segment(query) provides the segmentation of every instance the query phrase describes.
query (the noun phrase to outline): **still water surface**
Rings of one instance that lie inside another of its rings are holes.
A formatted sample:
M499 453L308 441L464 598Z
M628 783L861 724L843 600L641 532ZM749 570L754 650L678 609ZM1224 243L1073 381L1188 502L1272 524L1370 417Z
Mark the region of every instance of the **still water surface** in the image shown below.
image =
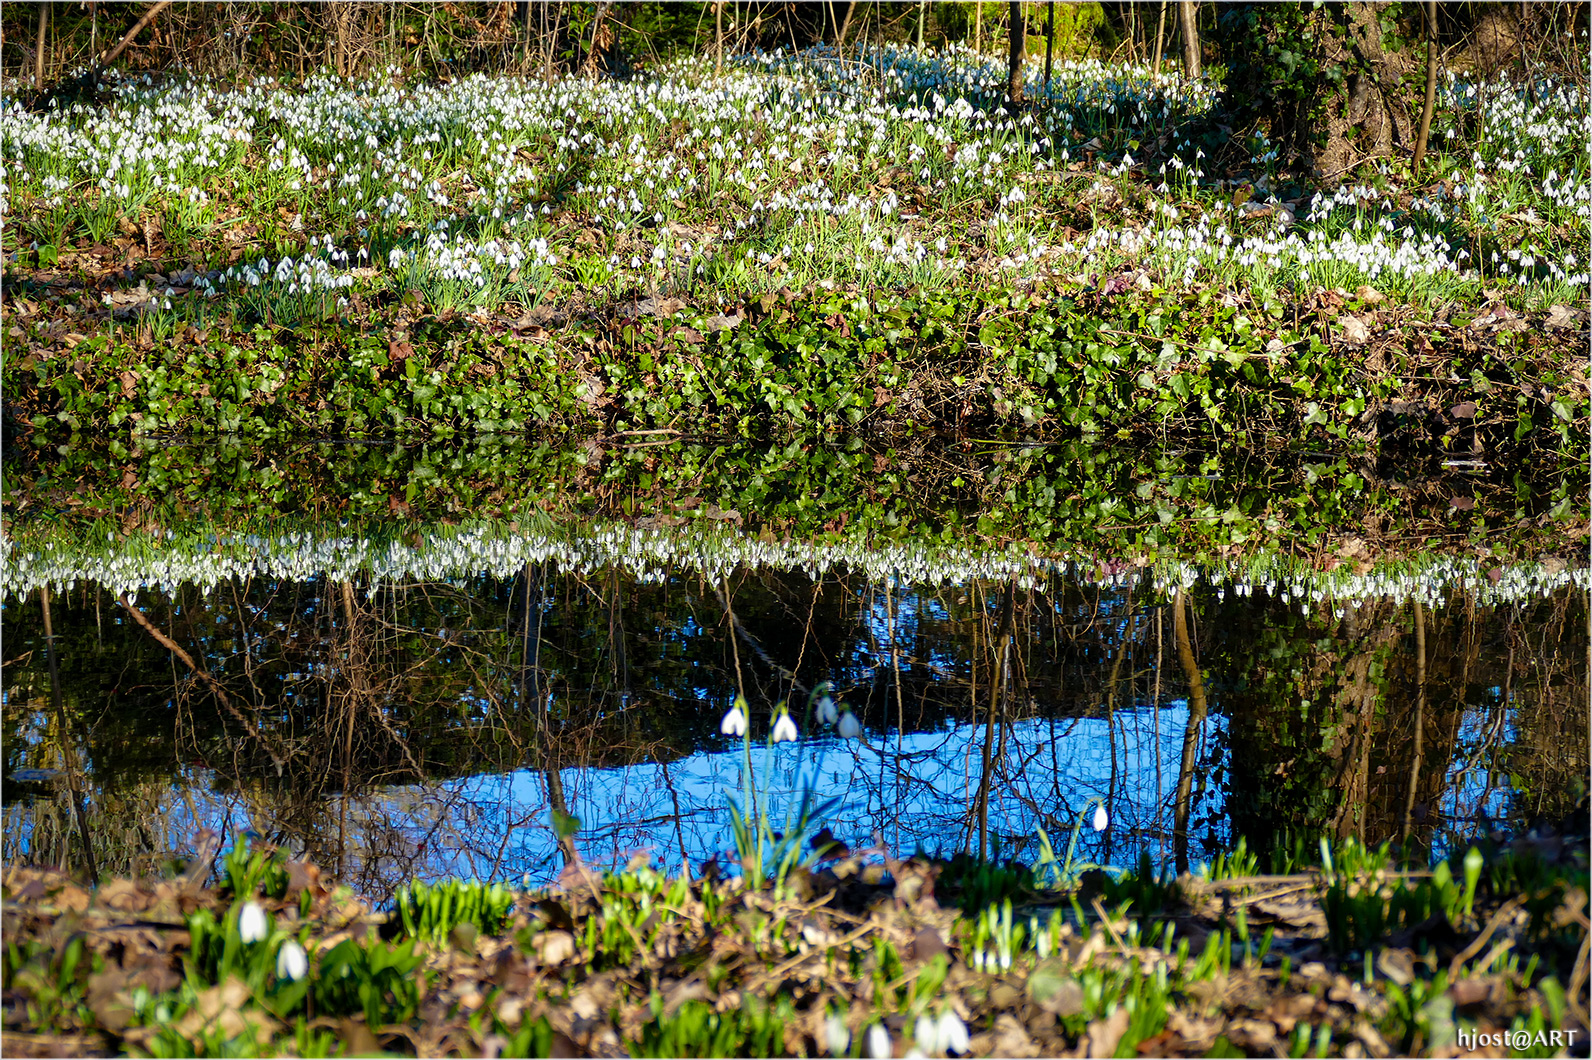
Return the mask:
M487 521L383 535L338 525L280 536L218 532L197 545L135 537L72 553L12 548L4 608L5 859L80 864L85 833L101 871L155 871L200 832L246 829L308 855L367 894L382 895L411 875L553 880L569 858L549 823L554 809L579 819L574 845L590 863L734 861L727 800L754 798L780 828L810 789L832 834L854 848L1036 855L1042 834L1061 851L1093 798L1105 800L1112 825L1080 833L1078 861L1191 867L1243 837L1263 855L1324 834L1399 841L1436 854L1496 828L1519 828L1565 813L1586 790L1587 572L1558 562L1501 564L1435 556L1321 571L1276 557L1212 564L1070 556L1032 542L1001 548L770 539L730 525L662 531L600 521L539 530ZM812 691L825 681L863 729L849 741L813 717ZM720 720L740 694L749 702L749 743L721 735ZM788 703L801 737L793 743L767 743L777 704Z

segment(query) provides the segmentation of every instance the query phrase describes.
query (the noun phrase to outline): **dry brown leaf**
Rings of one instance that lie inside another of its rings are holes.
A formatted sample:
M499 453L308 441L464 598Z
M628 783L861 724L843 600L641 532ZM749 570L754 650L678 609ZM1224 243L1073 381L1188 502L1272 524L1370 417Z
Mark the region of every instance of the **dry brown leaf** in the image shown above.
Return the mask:
M568 931L545 931L537 936L533 944L533 948L540 963L547 965L556 965L573 958L575 951L575 939Z
M1114 1054L1117 1046L1129 1026L1130 1016L1125 1006L1120 1008L1104 1019L1093 1021L1088 1027L1086 1056L1110 1056ZM1021 1055L1034 1055L1029 1052Z
M252 997L249 987L236 977L230 977L220 985L200 992L192 1009L172 1026L178 1033L191 1039L210 1032L230 1039L247 1035L262 1047L274 1034L276 1021L257 1009L245 1009Z
M996 1019L992 1032L988 1035L989 1047L980 1051L976 1046L974 1051L989 1055L1017 1058L1037 1057L1041 1054L1037 1045L1017 1019L1011 1013L1001 1013ZM1121 1035L1120 1030L1112 1041L1112 1048L1104 1051L1095 1050L1094 1055L1109 1055ZM1126 1010L1119 1010L1123 1016L1122 1029L1126 1029Z

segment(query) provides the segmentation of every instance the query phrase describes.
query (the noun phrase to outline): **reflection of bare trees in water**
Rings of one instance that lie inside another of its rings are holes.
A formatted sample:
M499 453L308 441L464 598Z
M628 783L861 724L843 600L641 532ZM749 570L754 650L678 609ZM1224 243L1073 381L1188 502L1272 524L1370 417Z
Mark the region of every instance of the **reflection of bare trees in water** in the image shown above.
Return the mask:
M611 569L580 576L530 562L509 582L255 581L143 599L117 635L140 710L170 726L166 765L117 776L115 746L95 741L121 699L74 683L68 657L53 710L18 692L37 664L17 661L8 675L7 737L29 716L28 765L64 763L56 796L9 808L8 856L16 857L24 819L30 858L81 864L83 833L105 871L149 871L203 824L221 830L244 826L318 860L362 891L380 895L416 871L500 872L529 832L549 832L551 811L588 818L577 840L545 844L566 864L581 843L622 845L624 835L667 836L676 849L699 848L721 823L705 815L702 791L677 786L672 764L696 750L721 747L716 723L739 690L763 733L775 703L786 699L807 736L806 693L828 679L868 727L869 739L803 758L843 777L859 839L934 835L943 851L1023 852L1037 824L1064 838L1089 796L1106 796L1114 825L1090 857L1132 857L1140 846L1183 868L1231 827L1262 838L1312 830L1429 845L1493 807L1511 771L1528 782L1511 807L1519 819L1562 812L1586 766L1586 601L1576 593L1485 611L1464 602L1432 611L1383 601L1308 618L1281 601L1097 586L1057 576L1035 588L978 579L928 592L839 570L814 579L770 570L636 582ZM659 788L629 804L592 806L596 772L663 762ZM468 777L510 773L527 778L508 806ZM83 646L103 634L85 596L65 616ZM76 777L86 797L79 822L70 792Z

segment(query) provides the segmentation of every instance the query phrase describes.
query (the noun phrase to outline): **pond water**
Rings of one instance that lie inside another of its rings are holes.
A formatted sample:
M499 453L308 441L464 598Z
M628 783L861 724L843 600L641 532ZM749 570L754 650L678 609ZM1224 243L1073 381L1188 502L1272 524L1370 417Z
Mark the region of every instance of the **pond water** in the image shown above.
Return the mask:
M4 606L4 860L82 864L86 834L99 871L157 871L207 831L247 830L310 857L364 893L381 897L412 875L555 880L575 849L591 865L735 863L729 801L763 808L774 828L795 832L804 798L819 811L810 822L856 850L1041 856L1047 842L1060 858L1076 832L1075 864L1195 866L1242 838L1263 858L1326 834L1396 841L1428 854L1565 815L1586 792L1589 571L1552 557L1516 561L1429 551L1329 565L1276 549L1190 558L1173 549L1075 552L1040 537L779 535L708 504L698 518L467 518L412 522L212 520L183 535L158 528L61 537L46 523L11 520ZM817 716L822 683L861 729L848 740ZM751 716L746 743L720 730L739 695ZM799 739L769 744L778 704L788 705ZM1096 799L1109 810L1105 831L1088 824ZM565 814L580 822L570 841L552 827Z

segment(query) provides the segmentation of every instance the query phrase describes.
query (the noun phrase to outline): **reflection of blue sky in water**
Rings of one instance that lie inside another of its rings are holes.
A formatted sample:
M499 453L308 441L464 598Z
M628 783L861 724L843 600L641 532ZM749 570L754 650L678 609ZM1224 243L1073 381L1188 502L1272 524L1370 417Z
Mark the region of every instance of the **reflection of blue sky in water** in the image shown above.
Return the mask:
M1035 827L1043 825L1061 856L1073 825L1091 797L1107 797L1112 827L1101 835L1084 826L1074 860L1129 867L1145 848L1159 864L1171 862L1172 812L1187 706L1177 699L1159 712L1159 748L1153 710L1120 710L1109 729L1104 718L1024 719L1009 726L990 805L990 834L1002 852L1033 860ZM906 735L867 733L861 742L819 737L773 748L754 744L750 761L776 830L797 810L804 781L813 781L819 799L839 798L839 805L819 823L856 848L882 841L893 853L978 851L977 798L985 727L979 722ZM524 769L327 798L315 830L324 868L338 831L345 841L344 875L363 875L373 896L414 874L551 881L562 866L548 821L546 773ZM668 763L643 762L614 768L564 768L560 774L568 807L583 823L577 840L584 857L597 868L624 863L640 850L676 870L682 849L695 866L716 853L734 856L725 796L741 797L743 751L732 744L722 751L697 753ZM1441 811L1463 832L1479 810L1496 820L1508 809L1509 779L1490 760L1515 738L1514 721L1496 689L1483 707L1466 710ZM227 833L252 827L272 838L275 800L262 800L257 792L206 790L206 771L196 769L160 793L154 812L176 848L186 847L199 826ZM1214 813L1220 842L1228 840L1222 790L1205 785L1197 766L1193 820ZM25 800L6 808L8 854L25 857L33 820ZM1227 719L1215 712L1207 721L1197 762L1205 763L1207 742L1222 738ZM1191 857L1198 865L1204 830L1191 828ZM1446 853L1444 829L1437 829L1435 854ZM300 840L285 837L289 848L300 853Z
M751 769L776 830L799 808L804 785L813 784L816 802L836 798L840 802L821 822L854 848L882 841L893 853L978 851L977 806L985 728L979 723L936 731L847 742L832 737L751 750ZM1118 712L1114 769L1105 719L1029 719L1009 726L990 805L990 836L1000 838L1001 850L1032 856L1034 829L1042 824L1062 850L1074 821L1091 796L1109 796L1113 829L1102 837L1085 828L1076 860L1134 861L1141 843L1158 844L1159 829L1167 829L1187 709L1180 703L1160 712L1160 779L1165 808L1157 814L1154 725L1151 711ZM678 867L682 848L695 864L720 852L734 856L725 797L742 798L743 752L735 748L662 762L607 769L563 769L561 776L568 809L583 822L577 840L584 857L595 865L623 864L636 851L649 851L671 868ZM427 852L434 872L515 878L528 871L538 881L556 876L560 863L546 820L547 786L545 773L526 770L443 782L432 789L453 796L471 824ZM376 800L389 815L419 792L394 788Z
M1506 750L1518 738L1515 703L1505 703L1502 687L1493 687L1484 692L1482 705L1465 710L1460 719L1454 757L1449 766L1444 800L1438 811L1453 821L1460 832L1468 832L1470 823L1481 819L1498 820L1508 812L1513 786L1508 770L1499 766L1499 753ZM1434 856L1450 853L1451 832L1439 827L1433 837ZM1468 844L1461 837L1460 848Z

